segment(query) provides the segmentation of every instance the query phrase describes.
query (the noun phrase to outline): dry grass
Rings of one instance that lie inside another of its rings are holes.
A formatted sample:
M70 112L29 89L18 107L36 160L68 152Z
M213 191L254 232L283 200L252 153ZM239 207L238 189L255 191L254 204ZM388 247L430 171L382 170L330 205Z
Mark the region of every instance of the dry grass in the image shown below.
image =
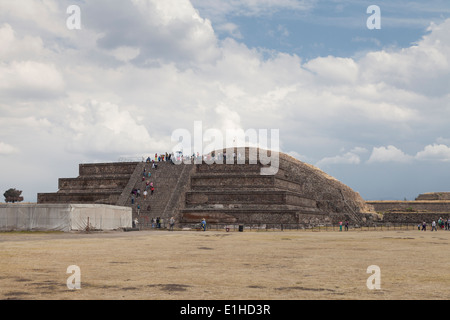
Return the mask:
M119 232L83 234L75 233L0 233L0 299L30 299L34 300L73 299L126 299L171 300L180 299L211 300L262 299L266 300L337 299L448 299L450 292L450 274L447 269L450 264L449 245L450 231L422 232L415 230L400 231L300 232L224 232L216 231L200 232L178 231L174 232L160 231ZM81 290L69 290L65 284L69 276L66 272L68 265L78 265L81 269ZM370 275L365 271L369 265L378 265L381 269L381 290L369 290L365 283Z

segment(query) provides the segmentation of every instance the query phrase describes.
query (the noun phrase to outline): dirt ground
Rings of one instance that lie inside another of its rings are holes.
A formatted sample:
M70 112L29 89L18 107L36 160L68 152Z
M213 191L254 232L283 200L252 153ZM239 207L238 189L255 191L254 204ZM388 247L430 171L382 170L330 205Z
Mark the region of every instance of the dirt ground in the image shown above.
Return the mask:
M312 299L343 300L384 300L403 299L424 300L439 299L446 300L450 298L450 258L449 249L450 231L424 232L412 229L384 231L313 232L301 231L268 232L182 231L157 231L82 233L0 233L0 299L53 300L223 300L306 300ZM366 271L373 264L380 268L381 289L368 289L367 281L371 274ZM80 267L80 289L70 290L66 282L72 274L66 271L71 264Z

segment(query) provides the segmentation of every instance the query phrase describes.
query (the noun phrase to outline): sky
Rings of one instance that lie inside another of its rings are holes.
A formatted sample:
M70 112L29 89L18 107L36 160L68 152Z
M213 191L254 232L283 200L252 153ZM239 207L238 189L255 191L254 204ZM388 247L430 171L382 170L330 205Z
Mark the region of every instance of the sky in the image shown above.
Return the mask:
M60 0L0 0L0 191L15 188L22 190L25 202L36 202L37 193L58 191L58 178L77 177L79 163L110 162L137 159L176 148L171 135L180 128L193 133L194 123L200 120L203 129L279 130L279 150L318 167L358 192L367 200L414 200L420 193L450 191L450 2L445 0L416 1L306 0L98 0L94 1ZM374 5L380 9L378 13L367 8ZM380 28L372 28L378 21Z

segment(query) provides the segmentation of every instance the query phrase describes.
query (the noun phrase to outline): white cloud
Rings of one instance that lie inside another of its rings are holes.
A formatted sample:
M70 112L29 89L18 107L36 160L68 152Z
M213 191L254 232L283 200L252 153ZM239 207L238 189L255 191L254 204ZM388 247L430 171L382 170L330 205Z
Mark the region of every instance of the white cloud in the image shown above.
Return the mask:
M36 1L34 0L24 0L20 1L0 1L0 21L6 21L11 20L19 23L25 27L29 33L37 30L44 31L51 34L60 34L68 31L65 22L66 14L66 9L68 5L64 7L63 1L47 0Z
M450 161L450 147L443 144L426 145L423 150L418 152L415 156L409 155L398 148L394 146L390 145L386 147L374 147L367 163L385 163L389 162L400 163L410 163L416 160L427 161L441 161L445 162ZM317 163L317 166L329 165L331 164L348 163L359 164L360 160L359 155L369 152L367 149L359 147L354 147L350 152L333 157L328 157L324 158Z
M353 152L348 152L342 155L338 155L333 157L326 157L317 162L316 165L318 167L323 167L328 165L343 164L360 164L361 161L360 156Z
M39 59L39 57L43 55L50 54L50 51L45 49L43 41L40 37L36 36L32 36L26 35L21 39L17 38L16 33L11 25L7 23L2 24L4 25L0 25L0 42L2 45L2 50L0 50L0 60L22 60Z
M404 153L404 152L394 146L390 145L386 147L374 147L371 156L367 162L370 163L383 162L381 163L387 162L391 162L406 163L412 161L413 157Z
M19 152L18 151L18 149L6 143L0 141L0 156L3 155L8 155Z
M225 22L227 23L220 24L215 27L216 32L217 31L226 33L233 38L238 39L243 39L243 36L239 30L238 24L237 26L236 24L229 22Z
M313 72L316 76L316 81L321 83L325 82L327 84L340 85L343 83L348 84L346 83L352 84L358 81L359 72L359 68L357 63L353 59L349 58L343 58L337 57L330 56L326 57L319 57L310 61L304 65L304 68Z
M80 153L129 154L142 154L154 145L154 144L146 128L136 120L134 116L127 110L122 110L116 105L106 102L91 101L83 105L79 105L71 106L66 115L64 126L70 129L71 135L66 135L68 151Z
M369 151L365 148L361 147L354 147L347 153L343 148L341 151L342 154L331 157L325 157L318 161L315 165L322 168L327 166L341 164L350 164L357 165L361 163L361 155L365 154Z
M442 144L432 144L434 145L429 145L424 148L425 149L421 151L416 154L415 158L419 160L429 160L446 161L444 162L450 161L450 147L446 145Z
M64 87L64 80L61 74L55 66L51 64L47 64L33 61L24 61L18 62L14 61L9 64L0 64L0 88L4 92L24 98L25 97L31 98L29 97L56 96L62 94Z
M215 109L216 114L217 112L218 118L220 121L217 127L215 128L221 129L223 133L227 130L237 130L242 129L241 124L241 120L238 112L232 110L227 106L223 104L219 104Z
M448 94L448 85L450 82L450 39L448 30L450 29L450 18L438 25L432 23L429 28L430 33L426 35L414 45L403 49L395 49L370 52L360 60L360 68L364 70L361 78L364 82L375 83L382 82L394 87L428 95L437 96Z
M130 0L121 2L111 6L110 1L100 0L87 4L84 10L92 14L86 17L85 26L90 30L94 30L101 35L96 43L104 50L115 50L122 47L130 47L141 50L133 62L140 66L151 66L155 63L174 63L184 68L201 63L212 63L221 56L216 37L210 21L201 17L198 12L188 0L168 0L164 1L150 0ZM114 17L121 15L120 24ZM99 15L106 18L98 19Z
M349 152L357 154L364 154L368 152L368 150L366 148L362 147L355 147Z
M277 32L283 37L287 37L291 34L290 33L286 26L282 25L278 25L277 28Z
M369 42L375 44L376 46L381 47L381 43L379 39L373 37L367 38L368 37L363 37L355 36L357 37L353 37L351 41L354 42Z
M140 53L140 49L126 46L122 46L112 50L111 54L119 61L128 62L133 59L137 57Z
M443 144L450 145L450 140L449 138L439 137L436 139L436 143L439 144Z
M308 162L309 160L309 158L308 157L301 154L295 151L288 151L290 152L286 152L286 154L291 156L296 159L304 162Z

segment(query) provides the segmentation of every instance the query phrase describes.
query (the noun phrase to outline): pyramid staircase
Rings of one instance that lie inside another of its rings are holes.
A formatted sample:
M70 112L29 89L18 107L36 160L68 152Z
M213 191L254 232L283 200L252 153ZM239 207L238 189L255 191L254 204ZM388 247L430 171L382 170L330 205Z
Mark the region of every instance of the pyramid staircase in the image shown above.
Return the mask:
M175 216L180 204L180 199L184 199L185 186L188 184L189 177L194 165L175 165L170 162L156 162L157 167L154 169L152 163L140 163L137 167L132 179L124 190L117 204L121 206L127 206L132 207L133 213L133 218L138 217L141 228L147 228L151 227L151 219L159 217L167 222L170 217ZM150 190L147 186L147 181L154 186L155 190L152 195ZM140 196L136 197L131 193L133 189L140 190ZM144 192L147 188L148 195L144 197Z

